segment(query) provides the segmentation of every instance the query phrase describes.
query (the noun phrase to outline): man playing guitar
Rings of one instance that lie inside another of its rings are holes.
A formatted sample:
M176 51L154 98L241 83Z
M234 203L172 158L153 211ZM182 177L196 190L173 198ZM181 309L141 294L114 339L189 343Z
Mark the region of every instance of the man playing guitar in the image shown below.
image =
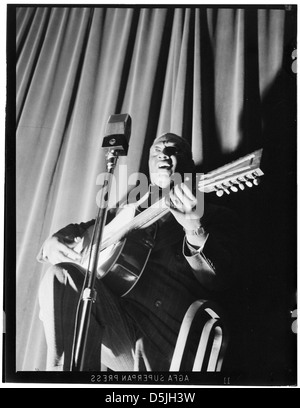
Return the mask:
M96 282L97 297L93 307L87 344L86 370L99 370L100 362L113 371L169 371L175 345L183 318L190 305L197 299L215 299L220 291L228 287L238 272L239 244L239 230L236 216L229 209L202 202L191 185L185 182L184 175L193 172L195 168L190 147L186 140L172 133L166 133L156 139L150 149L149 162L150 183L148 192L142 201L135 208L135 215L142 215L149 205L158 200L157 193L169 192L164 198L167 211L143 228L134 229L123 237L127 241L120 246L117 259L109 263L109 272L103 270ZM47 361L47 370L70 370L76 311L84 277L78 265L82 264L83 252L76 251L76 247L94 224L93 220L85 223L68 225L44 241L37 260L53 264L46 273L41 285L39 295L41 309L40 316L44 326L48 348ZM108 213L107 227L112 225L126 205ZM143 246L143 236L147 236L147 249L145 259L141 262L138 248ZM137 277L130 287L114 282L114 273L128 282ZM191 369L194 356L191 352L186 358L187 370ZM180 174L182 182L173 184L174 174ZM133 275L129 275L131 269L136 269ZM117 286L121 289L116 293Z

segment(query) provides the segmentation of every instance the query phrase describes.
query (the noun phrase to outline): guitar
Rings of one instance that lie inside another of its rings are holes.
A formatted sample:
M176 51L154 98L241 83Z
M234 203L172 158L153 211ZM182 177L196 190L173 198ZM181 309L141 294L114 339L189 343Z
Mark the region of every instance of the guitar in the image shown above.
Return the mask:
M126 296L136 284L143 272L154 245L157 231L157 221L169 212L165 197L164 197L141 212L137 213L137 205L129 204L123 207L113 220L104 228L97 267L97 276L119 296ZM260 179L264 174L260 168L262 148L239 159L201 176L198 182L198 190L204 193L210 193L215 192L219 197L225 194L231 194L259 184ZM91 246L92 226L87 231L81 243L74 248L75 251L82 254L82 262L77 266L84 274L88 268L88 263Z

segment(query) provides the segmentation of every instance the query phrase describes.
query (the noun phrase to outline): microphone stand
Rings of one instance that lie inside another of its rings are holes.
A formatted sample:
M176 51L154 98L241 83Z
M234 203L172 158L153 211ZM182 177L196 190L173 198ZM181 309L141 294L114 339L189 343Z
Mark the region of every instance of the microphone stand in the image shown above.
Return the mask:
M102 146L107 149L106 158L106 165L107 171L105 175L104 183L101 192L101 198L92 236L88 266L86 272L86 277L77 310L78 314L75 324L75 330L73 344L71 364L71 371L83 371L85 360L86 346L92 308L92 304L96 301L97 293L94 287L97 276L98 256L99 256L104 226L106 222L108 202L110 192L112 176L116 166L117 160L120 155L126 155L128 146L127 141L123 140L123 136L117 135L110 135L105 137ZM131 119L128 115L111 115L111 121L115 122L121 117L128 116L127 120L131 125ZM113 123L112 128L116 125ZM101 356L98 360L101 361ZM113 116L117 118L116 120Z

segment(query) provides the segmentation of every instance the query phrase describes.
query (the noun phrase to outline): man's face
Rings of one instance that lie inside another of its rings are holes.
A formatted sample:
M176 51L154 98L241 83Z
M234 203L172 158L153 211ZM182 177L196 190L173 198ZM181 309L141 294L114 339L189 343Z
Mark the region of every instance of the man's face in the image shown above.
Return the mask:
M165 188L169 186L172 180L171 178L174 173L177 172L183 175L184 171L190 171L190 167L191 159L187 158L186 147L184 150L184 142L178 137L168 134L157 139L152 146L150 150L149 161L150 181L154 184L162 188Z

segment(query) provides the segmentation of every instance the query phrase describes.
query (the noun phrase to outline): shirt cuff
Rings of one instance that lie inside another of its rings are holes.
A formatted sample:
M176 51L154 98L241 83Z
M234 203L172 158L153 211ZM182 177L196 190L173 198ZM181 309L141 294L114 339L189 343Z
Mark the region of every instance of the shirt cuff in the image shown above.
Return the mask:
M199 247L198 248L194 246L189 243L186 237L184 239L185 243L184 247L187 247L191 255L193 255L197 253L201 253L203 249L208 238L209 234L208 233L202 245Z

